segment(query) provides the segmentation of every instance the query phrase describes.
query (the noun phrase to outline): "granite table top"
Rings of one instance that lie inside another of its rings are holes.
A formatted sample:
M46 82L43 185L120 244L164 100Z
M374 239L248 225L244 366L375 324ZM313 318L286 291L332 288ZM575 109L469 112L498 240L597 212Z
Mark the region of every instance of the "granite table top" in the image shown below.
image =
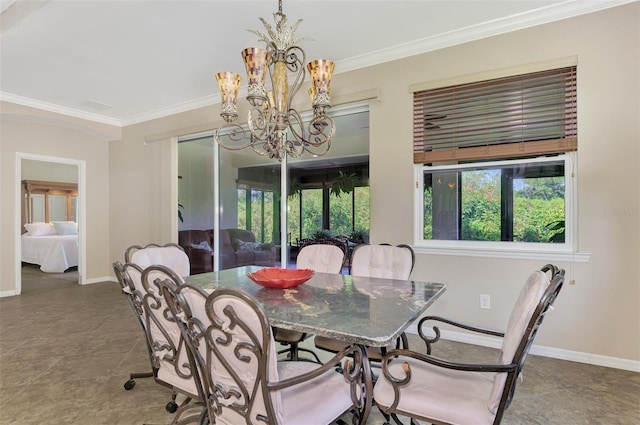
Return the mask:
M234 287L245 291L254 296L263 306L271 325L276 327L330 337L352 343L375 347L385 346L393 341L438 298L443 294L446 288L444 284L335 274L315 273L313 277L301 285L287 289L266 288L254 282L247 276L247 272L255 272L263 267L248 266L190 276L185 279L187 283L201 287L206 291L212 291L221 287Z

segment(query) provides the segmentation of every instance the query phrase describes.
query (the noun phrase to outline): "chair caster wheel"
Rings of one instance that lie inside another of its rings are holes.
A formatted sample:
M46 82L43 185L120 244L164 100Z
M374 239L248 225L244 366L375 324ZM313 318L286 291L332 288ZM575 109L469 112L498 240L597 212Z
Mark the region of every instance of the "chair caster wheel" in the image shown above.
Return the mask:
M131 390L135 385L136 384L134 380L132 379L128 380L130 381L125 382L124 387L125 390Z
M168 402L165 408L170 413L174 413L177 411L178 407L177 403L176 403L174 401Z

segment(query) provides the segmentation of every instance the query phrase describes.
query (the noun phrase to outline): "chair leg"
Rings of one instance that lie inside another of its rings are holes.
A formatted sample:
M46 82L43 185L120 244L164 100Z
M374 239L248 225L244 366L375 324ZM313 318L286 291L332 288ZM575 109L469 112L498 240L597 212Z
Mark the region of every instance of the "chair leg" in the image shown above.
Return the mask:
M189 423L194 423L203 424L209 421L204 419L207 415L206 407L200 402L192 402L192 398L188 397L180 404L177 410L175 416L169 425L181 425ZM196 408L200 409L199 411L183 418L182 415L186 412Z
M154 377L154 373L152 372L145 372L143 373L131 373L129 379L124 385L124 389L126 390L130 390L134 388L135 384L135 379L141 378L145 378Z

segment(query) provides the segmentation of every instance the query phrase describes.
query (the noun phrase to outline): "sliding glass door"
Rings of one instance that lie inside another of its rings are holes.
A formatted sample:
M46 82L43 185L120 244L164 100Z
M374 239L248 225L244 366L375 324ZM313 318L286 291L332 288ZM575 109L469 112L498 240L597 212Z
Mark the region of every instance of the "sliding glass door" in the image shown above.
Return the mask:
M368 133L361 130L368 124L368 110L365 116L336 117L336 122L349 142L341 144L336 140L328 157L286 160L281 163L256 155L252 150L230 151L218 146L211 133L180 138L178 146L178 180L179 242L191 257L199 258L202 263L199 272L249 265L287 267L296 257L289 255L289 249L298 247L302 240L312 238L323 232L330 232L335 236L348 236L359 229L368 234L369 225L368 156ZM341 173L356 176L351 187L337 193L331 189ZM348 133L349 121L359 134L358 139ZM200 249L207 249L209 244L208 258Z

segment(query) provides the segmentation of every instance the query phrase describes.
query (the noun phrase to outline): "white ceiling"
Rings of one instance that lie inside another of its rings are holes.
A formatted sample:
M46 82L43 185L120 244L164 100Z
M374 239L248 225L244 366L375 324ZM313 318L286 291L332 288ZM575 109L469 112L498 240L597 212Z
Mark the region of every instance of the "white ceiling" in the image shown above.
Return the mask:
M189 1L112 0L108 1L82 0L0 0L2 11L0 25L0 98L7 101L115 125L127 125L219 102L215 73L224 70L245 74L240 52L243 48L260 44L246 29L265 31L258 17L273 23L272 13L279 7L276 0ZM296 32L297 36L313 39L302 43L308 59L329 58L336 62L336 73L343 72L464 42L623 4L636 0L476 0L439 1L283 0L283 9L290 25L300 18L304 20Z

